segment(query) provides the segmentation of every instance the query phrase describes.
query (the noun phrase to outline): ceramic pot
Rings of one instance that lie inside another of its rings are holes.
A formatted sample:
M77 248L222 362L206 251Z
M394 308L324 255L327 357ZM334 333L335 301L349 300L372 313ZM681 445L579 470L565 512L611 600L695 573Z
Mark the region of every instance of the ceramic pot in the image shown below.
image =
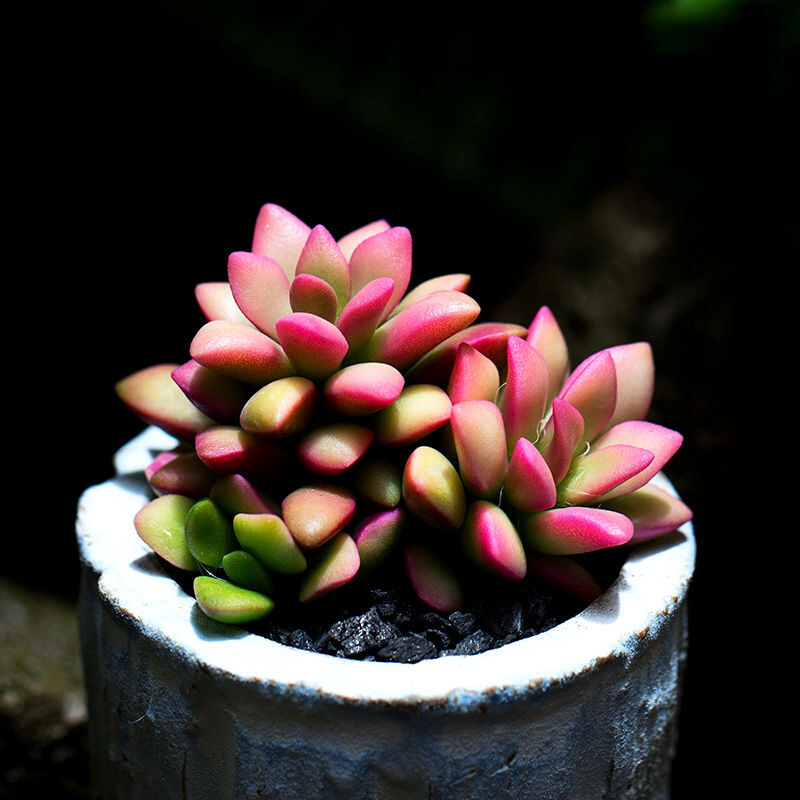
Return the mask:
M82 563L80 622L88 701L93 797L111 800L189 798L193 800L239 798L383 800L498 798L560 799L668 798L686 646L686 596L694 565L695 545L690 523L662 540L632 548L616 582L582 613L544 633L479 655L447 656L411 664L354 661L300 650L207 619L136 535L132 516L150 497L141 471L156 452L175 443L152 427L116 453L116 478L86 491L80 501L77 529Z

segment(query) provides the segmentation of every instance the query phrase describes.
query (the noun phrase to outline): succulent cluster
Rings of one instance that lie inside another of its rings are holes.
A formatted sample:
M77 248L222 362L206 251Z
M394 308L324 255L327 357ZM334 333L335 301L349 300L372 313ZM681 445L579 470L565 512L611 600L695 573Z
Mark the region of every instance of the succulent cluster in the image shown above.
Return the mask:
M310 227L281 207L269 203L260 209L250 251L231 253L225 282L199 283L194 294L207 322L195 333L186 363L153 365L119 381L116 393L139 417L176 437L178 446L157 456L145 473L155 496L134 518L137 533L158 554L179 569L197 572L193 587L199 607L212 619L241 624L266 616L282 598L306 604L397 559L419 599L440 612L460 607L468 589L458 568L462 560L503 579L521 580L528 574L584 601L593 599L601 588L575 555L642 541L672 531L692 516L685 504L650 482L681 445L681 434L644 420L652 399L654 371L651 348L643 341L599 351L571 370L565 341L551 310L542 306L529 326L476 321L481 308L466 292L469 275L448 273L409 290L413 247L409 230L379 220L335 240L324 226Z

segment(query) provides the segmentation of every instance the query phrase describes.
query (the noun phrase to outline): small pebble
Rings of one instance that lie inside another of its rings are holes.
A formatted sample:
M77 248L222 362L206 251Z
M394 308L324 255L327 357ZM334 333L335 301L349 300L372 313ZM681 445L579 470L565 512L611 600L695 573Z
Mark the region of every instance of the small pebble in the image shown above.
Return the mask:
M425 638L417 634L409 634L395 638L389 645L380 649L377 653L377 660L407 663L416 663L426 658L433 658L438 654L434 645Z

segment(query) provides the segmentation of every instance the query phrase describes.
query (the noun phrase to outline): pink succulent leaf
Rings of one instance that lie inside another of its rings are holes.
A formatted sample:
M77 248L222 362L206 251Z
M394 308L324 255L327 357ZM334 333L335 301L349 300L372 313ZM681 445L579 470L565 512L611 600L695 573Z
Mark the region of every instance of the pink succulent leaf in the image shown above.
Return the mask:
M453 405L450 420L462 480L466 488L475 496L481 498L496 498L503 483L507 466L506 439L502 415L498 406L488 400L471 400Z
M384 311L384 319L400 301L408 288L412 266L412 244L411 235L406 227L394 227L363 240L354 250L349 260L351 283L351 295L356 293L374 279L382 277L389 277L395 282L394 291Z
M503 501L508 503L520 511L529 513L548 509L554 506L557 498L556 487L552 474L544 458L533 444L522 436L517 442L512 454L503 487Z
M632 492L648 483L665 465L681 446L683 439L681 434L668 428L646 421L633 420L617 424L594 442L593 449L599 451L614 445L622 444L644 449L654 453L654 458L645 469L602 496L600 501L604 502Z
M186 570L197 570L197 562L186 544L185 531L186 517L195 500L181 495L170 494L157 497L139 510L134 517L134 527L140 538L157 554L176 567Z
M402 499L402 466L392 459L368 456L354 468L353 486L361 496L377 506L387 509L396 508Z
M356 293L352 297L342 310L336 324L348 342L351 355L357 354L369 342L383 316L388 303L394 291L394 281L390 278L377 278L369 283Z
M254 622L266 616L274 610L274 602L266 595L234 584L223 579L207 575L200 575L194 579L193 590L198 606L208 618L225 624L242 625Z
M327 229L320 224L312 229L298 260L295 272L297 277L303 274L311 275L325 282L334 291L334 317L343 307L351 296L350 279L350 270L347 259Z
M233 532L233 526L230 517L211 500L206 497L195 503L186 515L185 530L187 546L199 563L215 569L221 567L224 556L239 547Z
M253 514L266 513L277 514L280 508L271 497L258 488L242 474L230 474L218 478L212 486L209 492L209 497L232 516L239 513L249 513Z
M542 355L547 365L548 377L547 404L549 405L562 387L569 368L569 356L566 342L554 316L548 306L543 306L538 311L529 327L526 342Z
M257 483L266 482L272 480L286 469L288 457L284 450L272 441L254 436L235 426L217 426L201 432L195 437L195 447L197 454L204 463L220 475L240 474Z
M493 361L500 370L505 369L507 353L507 341L510 335L526 336L526 328L515 324L491 322L473 324L451 336L421 357L406 374L407 381L414 382L432 383L442 386L446 386L452 371L459 346L463 343L468 344Z
M284 350L297 372L313 380L324 380L339 368L348 350L348 343L344 336L335 325L312 314L301 312L294 312L278 320L276 328L279 341Z
M442 614L448 614L460 608L463 603L463 593L456 576L447 564L429 548L416 544L407 547L404 554L404 563L413 591L422 602Z
M389 230L391 226L386 220L378 220L359 228L347 234L337 241L339 248L348 261L352 255L357 246L366 239L370 237Z
M353 518L356 508L355 498L347 489L331 484L314 484L297 489L285 497L282 503L282 516L293 537L300 547L307 549L319 547L339 533Z
M243 430L256 435L271 438L283 438L297 434L308 428L314 418L319 402L319 391L311 379L299 376L292 376L273 381L264 386L251 396L242 408L239 421Z
M584 422L584 438L591 443L606 426L614 411L617 395L617 381L613 358L606 349L587 358L572 372L558 396L576 408L582 415Z
M276 514L264 512L265 513L240 513L233 517L233 529L236 539L243 550L256 558L258 562L268 569L276 573L294 575L304 572L307 566L306 556L295 541L284 521Z
M552 402L552 413L545 428L544 436L539 444L543 456L557 485L566 476L577 448L583 445L584 439L584 423L583 418L579 411L567 402L557 397Z
M359 551L352 537L345 533L340 533L321 548L314 563L304 577L300 588L299 599L301 603L311 602L348 583L358 572L360 565Z
M653 539L675 530L693 518L693 512L683 501L659 487L648 484L635 491L610 501L603 507L624 514L632 520L634 527L634 533L629 544L635 544Z
M251 387L208 368L191 359L172 372L172 378L191 402L204 414L221 423L231 423L238 420L241 410L252 391Z
M131 411L148 424L155 425L182 441L191 441L197 433L214 425L214 421L200 411L186 396L172 378L172 373L180 365L168 363L156 365L142 369L120 380L115 386L116 395Z
M361 521L354 534L354 539L358 548L362 570L372 570L383 564L396 549L405 525L408 513L402 508L393 508L372 513Z
M164 451L157 455L144 470L144 476L149 483L151 477L160 469L171 461L188 452L181 447L172 450Z
M510 455L519 438L524 437L536 442L538 436L539 424L545 414L548 386L548 370L546 362L540 353L519 337L511 335L507 342L507 380L501 391L500 406L506 430L508 451Z
M466 497L463 485L455 468L442 453L428 446L420 446L413 451L407 460L404 470L402 488L403 498L409 511L434 528L444 530L457 530L463 522L466 511Z
M441 291L430 294L411 305L379 327L364 350L366 359L389 363L401 370L410 366L426 353L474 321L480 312L480 307L472 298L461 292Z
M291 311L312 313L332 323L336 322L337 310L337 296L330 284L314 275L308 274L298 274L292 282L289 292Z
M207 282L199 284L195 287L195 296L198 304L203 314L208 321L217 319L237 322L250 325L250 321L244 315L234 299L229 282Z
M527 565L528 569L528 576L534 581L547 587L579 603L583 606L587 606L602 594L602 589L599 583L584 566L568 556L550 556L529 552Z
M524 518L521 534L526 545L539 552L550 555L573 555L625 544L629 541L633 533L633 523L623 514L603 509L576 506L551 509L528 515Z
M326 405L337 413L349 416L369 415L388 407L398 399L405 385L404 378L398 370L390 365L377 362L368 362L348 366L336 372L325 382L322 391Z
M228 321L217 320L206 323L197 333L190 344L190 357L209 369L243 383L261 386L273 380L293 374L294 369L282 348L268 336L250 326Z
M252 242L252 252L269 257L280 265L288 279L294 278L296 264L311 231L308 225L286 210L276 204L265 204L261 208L257 217Z
M462 541L466 552L473 561L480 566L501 577L512 580L520 580L525 577L527 571L525 551L517 530L503 510L493 503L483 500L479 500L472 503L468 509L462 533Z
M654 389L655 371L651 346L645 341L608 348L607 352L613 357L617 379L617 399L614 413L606 425L606 429L624 421L645 419L651 404Z
M290 281L278 263L274 260L265 256L247 252L233 252L228 259L228 277L232 293L237 305L247 319L258 329L273 339L277 339L275 326L278 319L291 312L289 293Z
M558 490L559 505L588 505L602 502L615 489L628 480L639 474L651 464L654 458L653 453L642 448L619 444L592 451L574 460L566 477L559 485Z
M389 316L393 316L424 297L436 291L456 291L464 293L469 285L472 276L462 273L437 276L425 281L406 293Z
M213 484L218 477L215 472L205 465L196 454L187 452L176 454L153 470L148 477L148 481L152 489L159 495L170 494L178 494L195 498L201 498L207 496Z
M371 428L348 422L334 422L315 429L304 435L297 446L297 454L300 461L310 471L324 475L333 475L341 473L353 467L364 455L371 445L375 435Z
M469 400L481 400L496 401L500 383L499 372L494 362L470 345L462 342L458 347L455 360L448 384L447 390L452 402L457 403Z
M415 384L404 388L393 404L376 413L372 419L377 442L382 445L397 447L413 444L446 424L450 418L452 406L450 399L444 390L436 386L424 384Z

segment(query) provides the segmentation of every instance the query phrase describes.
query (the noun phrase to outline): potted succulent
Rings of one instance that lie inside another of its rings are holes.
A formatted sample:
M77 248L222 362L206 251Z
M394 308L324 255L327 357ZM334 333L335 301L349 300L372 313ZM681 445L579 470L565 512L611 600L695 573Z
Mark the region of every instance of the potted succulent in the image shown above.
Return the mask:
M207 321L195 334L186 363L153 365L120 380L117 395L150 426L116 455L117 478L84 493L77 526L83 563L82 622L95 792L98 797L666 797L685 644L685 595L695 559L689 511L661 471L681 444L681 434L645 420L654 388L652 349L643 341L602 350L571 369L565 340L550 309L540 308L529 325L479 321L467 274L440 275L411 289L411 235L407 229L376 221L337 240L322 226L310 227L282 207L267 203L258 214L251 249L230 254L226 281L197 284L195 295ZM487 632L498 612L512 621Z

